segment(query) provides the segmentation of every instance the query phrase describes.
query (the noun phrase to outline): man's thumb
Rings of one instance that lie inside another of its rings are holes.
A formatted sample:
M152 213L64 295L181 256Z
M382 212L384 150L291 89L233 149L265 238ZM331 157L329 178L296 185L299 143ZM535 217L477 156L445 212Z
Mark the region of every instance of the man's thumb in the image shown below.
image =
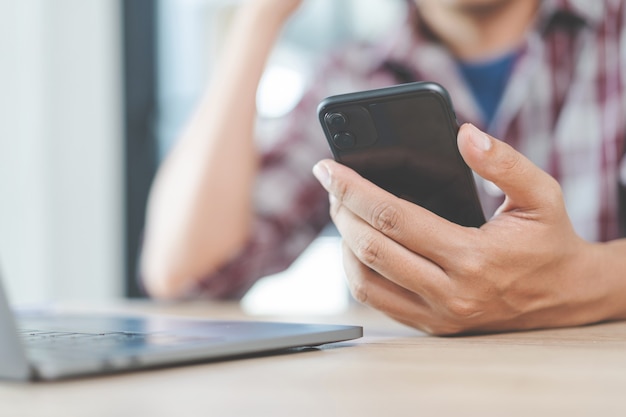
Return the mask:
M560 188L556 180L542 170L521 154L505 143L491 137L470 124L464 124L459 131L458 138L458 146L461 154L468 165L476 174L498 186L507 195L507 210L516 209L533 209L550 205L552 199L561 197Z

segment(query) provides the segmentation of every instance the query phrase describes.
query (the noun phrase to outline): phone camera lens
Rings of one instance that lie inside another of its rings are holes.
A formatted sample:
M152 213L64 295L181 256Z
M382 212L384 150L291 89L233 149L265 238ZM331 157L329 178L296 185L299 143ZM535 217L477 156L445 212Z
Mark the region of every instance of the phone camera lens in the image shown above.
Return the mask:
M351 148L355 146L356 142L356 138L352 133L348 132L339 132L333 136L333 140L336 146L341 149Z
M337 112L333 113L330 113L326 115L326 119L329 126L335 129L339 129L344 128L347 124L348 121L346 116L342 113Z

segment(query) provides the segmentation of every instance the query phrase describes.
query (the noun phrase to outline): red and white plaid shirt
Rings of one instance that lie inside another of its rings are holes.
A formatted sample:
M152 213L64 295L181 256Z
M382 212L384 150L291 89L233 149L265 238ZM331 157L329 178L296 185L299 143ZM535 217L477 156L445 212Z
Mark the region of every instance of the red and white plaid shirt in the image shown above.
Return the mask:
M414 12L404 25L381 45L351 48L334 57L319 71L310 91L282 124L259 134L259 144L263 157L255 197L257 211L254 231L248 244L231 262L214 275L206 277L193 292L195 296L240 298L258 278L283 270L303 251L329 221L327 194L312 176L311 168L318 160L331 156L316 115L316 107L324 97L345 92L376 88L407 81L429 80L440 83L450 92L459 120L472 122L496 137L509 143L558 180L562 187L569 215L578 234L589 241L605 241L619 237L619 205L620 173L623 182L626 178L626 164L622 160L626 128L626 4L624 0L543 0L533 29L527 35L492 123L486 127L476 100L459 72L456 60L420 23ZM479 178L477 183L487 217L501 204L503 197L496 187Z

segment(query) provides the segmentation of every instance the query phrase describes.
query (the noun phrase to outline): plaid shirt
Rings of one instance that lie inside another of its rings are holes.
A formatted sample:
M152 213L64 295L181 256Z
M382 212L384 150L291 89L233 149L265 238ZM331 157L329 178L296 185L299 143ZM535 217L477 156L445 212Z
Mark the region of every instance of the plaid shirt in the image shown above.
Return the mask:
M626 4L624 0L543 0L533 29L527 35L519 50L519 55L492 123L486 127L476 101L459 72L455 58L421 25L414 8L403 26L382 44L372 47L354 46L333 57L323 66L309 92L284 122L259 129L259 147L262 153L262 167L258 179L255 197L257 211L254 230L247 246L227 265L201 282L193 294L211 297L234 298L242 296L258 278L283 270L303 251L329 221L327 194L312 176L311 168L318 160L331 156L316 115L317 104L326 96L345 92L382 87L407 81L430 80L444 85L450 92L459 120L472 122L496 137L509 143L560 182L569 215L578 234L589 241L605 241L619 237L619 213L620 165L622 180L626 179L626 164L622 160L624 140L626 136ZM502 193L492 184L478 178L477 183L485 212L488 217L503 201Z

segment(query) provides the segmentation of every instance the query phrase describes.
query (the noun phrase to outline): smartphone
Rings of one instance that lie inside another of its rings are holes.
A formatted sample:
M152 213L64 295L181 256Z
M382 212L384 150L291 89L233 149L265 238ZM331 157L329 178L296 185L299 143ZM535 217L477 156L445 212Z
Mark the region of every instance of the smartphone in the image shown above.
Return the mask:
M318 106L319 120L336 161L350 167L370 181L399 197L419 205L450 221L469 227L478 227L486 222L478 196L473 174L460 155L456 140L459 127L449 94L441 85L431 82L416 82L378 89L332 96L325 99Z

